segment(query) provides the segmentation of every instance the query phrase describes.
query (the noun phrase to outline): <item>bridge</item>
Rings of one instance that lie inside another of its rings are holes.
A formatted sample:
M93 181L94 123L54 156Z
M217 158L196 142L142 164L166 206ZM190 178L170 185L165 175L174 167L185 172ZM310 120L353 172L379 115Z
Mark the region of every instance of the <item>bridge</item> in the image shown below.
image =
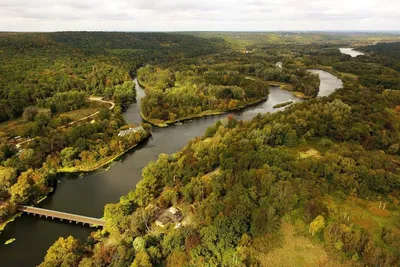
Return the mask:
M105 225L105 221L101 219L74 214L62 212L39 208L30 206L18 206L17 208L19 211L24 212L28 214L39 215L39 217L45 216L46 218L59 219L62 221L64 220L70 223L76 222L75 223L77 224L82 223L82 226L86 224L92 226L102 227Z

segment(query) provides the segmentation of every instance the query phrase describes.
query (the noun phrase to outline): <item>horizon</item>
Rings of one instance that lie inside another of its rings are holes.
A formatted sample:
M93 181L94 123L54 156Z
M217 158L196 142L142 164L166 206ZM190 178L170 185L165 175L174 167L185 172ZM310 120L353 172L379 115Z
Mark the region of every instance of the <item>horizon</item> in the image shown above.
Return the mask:
M270 0L262 1L258 0L232 1L222 0L206 1L202 2L193 0L166 0L161 2L154 0L136 0L132 2L125 0L116 0L111 2L95 0L90 0L83 2L76 0L59 0L55 3L49 0L40 0L32 2L25 0L0 0L0 31L15 32L95 31L132 31L151 32L214 31L329 31L399 31L400 19L400 11L396 0L369 1L321 0L302 1L290 0Z
M381 30L376 30L264 30L266 31L260 30L206 30L176 30L178 31L170 30L65 30L43 31L14 31L0 30L0 33L46 33L69 32L91 32L128 33L372 33L385 33L400 34L400 30Z

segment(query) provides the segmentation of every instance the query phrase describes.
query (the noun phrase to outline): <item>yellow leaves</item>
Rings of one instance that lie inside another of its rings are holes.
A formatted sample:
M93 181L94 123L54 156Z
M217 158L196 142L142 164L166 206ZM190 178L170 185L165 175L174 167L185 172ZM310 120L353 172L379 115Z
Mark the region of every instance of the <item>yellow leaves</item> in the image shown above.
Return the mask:
M351 228L348 226L344 224L340 224L340 232L343 233L351 233Z
M318 215L310 224L309 233L311 233L313 235L319 231L320 230L324 228L325 228L325 220L323 216L322 215Z

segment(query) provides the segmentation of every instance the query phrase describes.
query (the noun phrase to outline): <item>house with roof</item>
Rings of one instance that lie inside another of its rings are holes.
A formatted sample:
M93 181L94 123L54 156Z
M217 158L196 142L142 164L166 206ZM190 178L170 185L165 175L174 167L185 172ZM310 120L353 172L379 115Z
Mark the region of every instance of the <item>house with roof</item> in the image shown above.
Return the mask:
M163 227L170 223L175 223L179 224L180 221L182 221L183 217L182 213L178 208L174 207L170 207L170 208L161 212L156 221L156 225Z

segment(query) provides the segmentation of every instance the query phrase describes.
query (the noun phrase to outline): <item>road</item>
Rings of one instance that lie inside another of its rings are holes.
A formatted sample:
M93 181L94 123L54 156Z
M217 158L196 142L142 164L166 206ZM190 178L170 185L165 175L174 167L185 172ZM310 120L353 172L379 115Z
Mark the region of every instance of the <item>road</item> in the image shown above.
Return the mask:
M111 105L109 109L111 110L114 109L115 105L115 103L111 101L104 100L100 97L89 96L88 101L105 103ZM78 120L72 122L67 125L65 125L58 128L65 128L79 122L86 120L99 114L99 111L96 112L88 116L82 118ZM16 144L16 145L18 148L22 145L26 143L30 142L35 139L34 138L30 138L30 139L25 140Z

